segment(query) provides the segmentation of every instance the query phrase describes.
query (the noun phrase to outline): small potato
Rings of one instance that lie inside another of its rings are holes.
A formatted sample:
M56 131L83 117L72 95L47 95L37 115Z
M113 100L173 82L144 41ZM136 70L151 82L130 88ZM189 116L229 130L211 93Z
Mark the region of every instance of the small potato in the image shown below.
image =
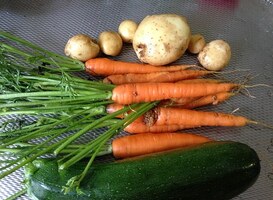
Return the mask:
M117 33L112 31L104 31L99 35L99 39L98 42L103 53L107 55L114 56L116 56L121 52L123 44L121 36Z
M97 54L98 56L100 50L99 45L95 42L96 41L89 36L84 34L78 34L69 39L65 47L65 49L64 51L65 55L78 60L82 61L86 61L89 59L97 57Z
M138 25L137 23L131 20L125 20L121 22L119 26L118 31L122 39L125 43L132 43L134 35L137 29Z
M193 54L197 54L203 49L206 44L204 37L200 34L194 34L196 35L192 35L191 38L190 43L189 41L188 51Z
M179 15L173 14L161 14L155 15L147 16L142 20L137 29L134 36L133 41L133 47L135 52L137 56L141 62L148 63L152 65L166 65L175 61L179 59L184 53L187 50L190 39L191 33L190 28L185 17Z
M203 49L198 55L198 59L201 65L205 68L209 70L215 71L223 69L229 62L231 58L231 49L228 43L222 40L214 40L207 44Z

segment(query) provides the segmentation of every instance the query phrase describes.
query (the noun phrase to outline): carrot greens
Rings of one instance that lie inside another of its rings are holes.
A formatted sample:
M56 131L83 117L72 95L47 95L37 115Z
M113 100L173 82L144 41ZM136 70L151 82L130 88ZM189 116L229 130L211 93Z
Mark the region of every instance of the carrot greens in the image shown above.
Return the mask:
M69 58L44 49L35 44L11 34L6 32L0 31L0 40L1 38L7 42L0 42L0 52L8 59L18 59L29 67L37 68L41 67L51 71L67 71L65 72L74 71L81 71L85 69L84 64L81 62L74 59Z
M119 133L126 126L138 117L156 105L156 102L143 103L126 106L121 110L109 115L106 111L106 105L114 102L111 99L112 91L115 86L110 84L106 84L99 81L92 81L80 78L70 72L80 71L84 69L84 64L78 61L54 53L43 49L25 40L4 32L0 32L0 39L6 42L0 42L0 114L3 118L0 123L1 133L0 151L6 155L11 155L11 161L0 164L0 178L7 176L22 167L36 159L48 155L58 157L60 165L59 168L64 169L76 163L80 160L86 157L91 157L84 171L73 183L69 182L67 186L66 190L70 190L75 187L79 188L81 182L96 157L105 148L105 144L115 135ZM121 120L115 117L132 109L136 110L132 114ZM59 155L65 152L65 156Z

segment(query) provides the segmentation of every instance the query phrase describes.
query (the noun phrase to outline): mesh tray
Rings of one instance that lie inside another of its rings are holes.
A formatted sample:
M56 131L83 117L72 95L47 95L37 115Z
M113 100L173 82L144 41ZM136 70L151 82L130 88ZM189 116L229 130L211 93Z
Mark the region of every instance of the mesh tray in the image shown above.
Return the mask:
M251 82L251 84L263 83L272 86L273 66L273 2L269 0L254 0L250 1L242 0L218 0L168 1L162 0L140 1L97 0L91 1L86 0L80 1L62 0L64 1L42 0L1 0L0 5L0 29L7 31L22 37L50 50L61 53L68 38L77 33L85 33L97 38L100 32L107 30L116 30L120 22L125 19L132 19L138 22L147 15L163 13L175 13L183 15L188 18L193 33L202 33L208 41L215 39L223 39L228 41L232 48L232 59L228 70L241 69L249 69L252 75L257 75ZM246 191L234 199L245 199L268 200L273 199L272 191L273 183L273 137L272 130L256 126L249 126L241 128L203 128L194 130L218 140L232 140L246 143L256 150L261 159L262 171L256 183ZM237 113L269 124L273 124L272 118L273 114L273 89L264 87L251 89L251 95L257 98L240 95L233 98L227 103L217 106L217 111L232 112L238 108ZM12 175L0 180L0 199L4 199L21 189L22 172L19 170ZM121 55L114 59L137 62L137 58L130 45L126 45ZM196 57L186 54L176 63L197 63ZM26 195L18 199L29 199ZM235 76L230 75L230 80ZM0 160L6 159L2 157Z

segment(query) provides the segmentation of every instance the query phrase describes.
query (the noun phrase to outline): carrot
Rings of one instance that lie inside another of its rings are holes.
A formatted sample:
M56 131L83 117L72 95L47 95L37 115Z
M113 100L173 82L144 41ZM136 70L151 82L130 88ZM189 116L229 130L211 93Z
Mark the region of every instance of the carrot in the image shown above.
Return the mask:
M153 133L166 132L172 132L184 129L193 128L197 126L179 125L180 124L163 125L154 125L150 126L144 123L145 119L144 120L145 115L143 115L139 117L134 121L128 125L123 129L129 133L135 134L136 133L142 133L149 132ZM124 106L120 104L116 104L115 103L107 105L106 110L108 114L115 112L124 108ZM117 118L125 118L129 113L130 112L119 115L118 114Z
M219 93L202 97L193 101L183 105L182 107L188 109L196 108L199 107L211 104L214 105L219 104L219 103L224 101L235 95L235 93L229 92L221 92Z
M168 107L169 106L177 106L181 107L179 106L183 107L183 106L192 102L199 99L201 97L185 97L183 98L174 98L166 100L160 102L160 106Z
M104 84L105 83L109 83L117 85L129 83L141 83L152 82L157 83L172 82L176 82L182 80L195 78L213 73L215 73L211 71L201 70L179 70L181 71L169 72L155 72L143 74L139 74L133 73L126 74L110 75L103 79Z
M215 112L209 112L199 111L186 109L176 108L172 108L158 107L145 113L144 120L145 124L152 126L153 125L164 125L175 124L195 126L244 126L250 123L254 123L254 122L244 117L235 115Z
M222 102L235 95L235 93L229 92L221 92L219 93L205 96L201 97L185 98L173 99L160 102L159 107L175 107L187 109L191 109L211 104L214 105L218 104ZM124 108L124 105L116 103L112 103L107 105L106 110L108 114L115 112ZM120 118L124 118L127 114L128 116L129 112L123 114L116 117Z
M124 108L124 105L115 103L111 103L113 104L108 104L106 107L106 112L109 114L113 113L120 110ZM128 116L129 112L126 112L122 114L115 116L118 118L125 118L127 114Z
M204 99L200 102L199 101L200 97L194 97L188 98L190 97L185 97L183 98L174 98L167 100L163 102L162 101L162 105L167 106L180 106L185 107L182 105L185 105L198 100L199 103L197 103L190 108L192 108L201 107L199 106L207 105L214 102L209 102L208 100L206 104ZM207 79L197 78L195 79L189 79L178 81L177 83L214 83L224 83L224 80L214 79ZM228 94L226 98L227 100L230 96L234 96L233 95L233 94L229 94L231 95L229 96ZM209 99L211 95L208 95L207 99ZM218 98L222 99L221 97ZM218 101L221 102L221 101L222 100ZM202 102L204 103L202 104L201 102ZM201 98L203 98L202 96Z
M193 134L185 133L160 133L156 134L150 133L141 134L126 136L113 140L112 144L112 148L113 154L115 158L125 158L142 155L152 153L163 151L195 145L211 141L212 140L206 137Z
M236 94L232 92L219 92L221 93L213 94L201 97L183 98L175 98L168 100L162 101L160 104L160 106L162 106L166 107L171 106L183 108L191 109L203 106L210 105L210 104L215 105L224 101L225 101Z
M219 79L215 79L201 78L196 78L192 79L188 79L179 81L176 83L222 83L226 81L224 81Z
M154 125L150 126L145 124L144 115L142 115L133 122L128 125L124 128L124 130L132 134L139 133L152 132L150 133L167 132L172 132L180 130L185 129L196 127L197 126L176 125L178 124L166 125ZM108 114L115 112L124 108L124 106L120 104L116 104L115 103L107 105L106 110ZM130 112L119 115L118 114L117 118L125 118L129 113Z
M143 102L149 102L154 101L174 98L189 97L199 97L217 93L222 92L226 92L231 90L234 88L239 86L238 84L230 83L198 83L200 84L194 83L193 84L187 83L134 83L130 84L126 84L118 85L113 89L112 94L112 100L117 103L122 104L127 104Z
M132 63L128 62L116 61L105 58L94 58L96 59L91 59L85 62L85 70L89 73L93 75L101 75L106 76L116 74L140 73L144 74L153 72L172 71L177 71L186 69L192 67L194 67L194 65L185 65L165 66L154 66L146 64Z
M153 133L168 132L172 132L181 130L185 129L194 128L197 126L181 125L177 124L163 125L154 125L150 126L145 124L144 122L140 120L137 120L125 127L124 131L125 131L132 134L145 133Z

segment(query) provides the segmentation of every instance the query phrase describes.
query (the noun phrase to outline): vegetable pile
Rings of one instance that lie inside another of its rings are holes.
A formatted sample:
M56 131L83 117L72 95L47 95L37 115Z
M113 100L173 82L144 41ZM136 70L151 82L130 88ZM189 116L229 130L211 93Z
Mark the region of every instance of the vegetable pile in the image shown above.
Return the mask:
M39 158L46 156L54 157L53 168L69 174L72 168L83 162L80 169L66 176L60 184L60 198L87 198L82 193L87 183L93 185L93 179L88 180L97 156L111 154L117 159L125 159L113 165L118 166L128 162L128 158L149 154L154 159L159 159L155 153L175 149L191 149L186 151L195 152L194 148L198 149L199 154L205 154L201 151L206 148L203 143L229 149L229 144L223 144L201 135L185 132L176 132L185 129L191 129L202 126L245 126L249 124L258 124L272 128L271 126L244 117L231 114L208 111L201 111L194 108L210 105L216 105L227 100L249 86L243 84L211 78L211 76L222 74L214 71L227 66L231 56L229 46L222 42L224 50L218 52L219 46L215 49L212 42L206 45L203 37L199 34L191 36L191 32L185 18L177 15L156 15L147 17L138 25L131 20L126 20L119 25L119 33L107 31L100 34L98 43L92 38L85 34L76 35L69 40L65 47L65 53L68 57L48 51L34 44L5 32L0 32L0 37L3 41L0 45L0 115L6 119L1 125L1 133L0 152L10 159L0 167L1 173L0 178L4 178L22 167L27 165L28 171ZM245 160L235 166L234 170L242 169L249 170L250 175L237 174L239 179L243 179L241 189L237 190L233 188L227 196L229 198L238 194L251 185L259 174L259 164L257 156L249 147L243 147L242 154L246 153L255 168L245 169L244 164L249 165ZM147 64L131 63L104 58L96 58L101 51L107 56L116 56L122 51L122 42L131 43L139 59ZM191 53L197 54L200 62L208 71L197 66L189 64L164 66L173 62L182 56L187 48ZM35 183L35 171L31 171L28 181L28 192L35 196L40 186ZM128 196L114 196L115 191L102 197L98 195L97 199L118 198L129 199L133 196L138 197L133 192ZM99 78L95 80L81 79L72 72L84 72ZM172 188L171 184L165 182L166 188L154 195L162 199ZM226 170L218 177L205 177L207 181L213 181L219 185L217 180L230 175ZM164 38L173 29L184 30L180 34ZM56 190L52 187L53 191L46 191L47 195L54 197ZM160 173L153 178L158 179L164 169L159 169ZM201 171L197 169L196 174L202 176ZM106 176L117 176L109 172ZM147 28L152 31L146 35ZM198 168L196 159L193 164ZM237 148L237 142L231 145ZM211 195L209 199L218 199ZM119 135L123 130L126 135ZM223 190L219 195L228 192ZM224 162L225 158L221 158L220 162ZM36 198L46 198L40 195ZM155 44L151 38L156 39ZM235 156L241 152L235 152ZM194 191L192 195L198 194ZM65 194L72 196L61 196ZM218 62L219 58L223 63ZM14 116L11 120L10 115Z

